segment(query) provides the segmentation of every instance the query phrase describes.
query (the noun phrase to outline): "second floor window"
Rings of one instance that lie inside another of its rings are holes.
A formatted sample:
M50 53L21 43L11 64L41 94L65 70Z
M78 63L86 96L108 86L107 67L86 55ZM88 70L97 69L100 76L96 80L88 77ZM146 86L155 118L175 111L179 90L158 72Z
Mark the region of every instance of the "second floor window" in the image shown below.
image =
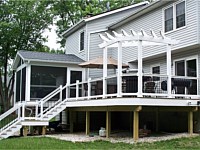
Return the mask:
M80 51L83 51L84 49L84 31L80 33Z
M164 10L164 31L167 32L177 29L181 27L185 26L185 1L182 2L177 4L175 4L168 8Z
M181 28L179 27L185 26L185 2L182 2L176 5L176 28Z

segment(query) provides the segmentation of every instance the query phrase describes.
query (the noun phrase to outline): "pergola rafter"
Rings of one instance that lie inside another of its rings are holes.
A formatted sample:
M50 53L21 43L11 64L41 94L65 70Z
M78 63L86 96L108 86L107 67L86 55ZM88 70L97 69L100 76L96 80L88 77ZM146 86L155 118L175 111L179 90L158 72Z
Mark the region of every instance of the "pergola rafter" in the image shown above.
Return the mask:
M106 32L106 36L99 34L99 35L103 41L103 43L99 44L100 49L101 48L108 47L118 47L117 42L122 42L122 47L127 47L138 46L137 40L138 41L142 41L142 46L159 45L164 45L169 44L173 45L178 43L180 41L170 39L170 38L165 37L164 33L161 30L160 33L160 37L157 36L153 30L150 30L151 35L148 35L145 31L141 29L141 31L137 33L133 30L131 30L131 34L129 34L124 30L122 28L122 33L118 33L114 31L113 32L114 36Z
M129 34L124 30L122 28L122 33L118 33L112 30L113 34L113 35L110 34L106 32L105 35L99 34L100 37L103 41L103 43L99 44L99 47L104 49L103 50L103 97L105 97L106 93L106 87L107 67L107 52L108 48L113 47L118 49L118 64L117 85L117 93L118 97L121 97L122 89L121 90L122 76L122 51L123 47L138 47L138 74L137 72L138 80L138 94L137 92L138 97L142 97L143 90L142 87L142 80L143 74L142 70L143 66L143 55L142 48L143 46L162 45L166 45L167 47L167 51L166 49L167 55L167 61L166 59L167 65L167 69L168 83L167 81L168 87L168 96L171 97L171 46L179 43L179 41L178 40L174 40L167 37L166 38L164 34L161 30L159 36L157 36L153 30L150 30L151 35L148 35L142 28L138 33L133 30L131 30L131 34Z

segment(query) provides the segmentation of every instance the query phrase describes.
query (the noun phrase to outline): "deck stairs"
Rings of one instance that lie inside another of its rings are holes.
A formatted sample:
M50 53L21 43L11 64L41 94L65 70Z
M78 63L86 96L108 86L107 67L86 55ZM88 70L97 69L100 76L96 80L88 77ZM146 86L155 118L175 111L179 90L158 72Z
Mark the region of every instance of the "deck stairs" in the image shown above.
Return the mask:
M61 112L67 107L67 98L63 99L62 92L66 87L66 86L63 87L61 86L43 98L39 101L35 102L35 104L31 105L26 102L20 102L16 103L13 107L6 112L0 116L0 139L5 138L7 138L13 135L17 132L24 126L37 126L43 124L44 124L48 125L49 121ZM31 107L35 111L34 116L26 116L26 107ZM57 95L60 95L60 97L58 101L57 101L53 104L51 104L51 99Z

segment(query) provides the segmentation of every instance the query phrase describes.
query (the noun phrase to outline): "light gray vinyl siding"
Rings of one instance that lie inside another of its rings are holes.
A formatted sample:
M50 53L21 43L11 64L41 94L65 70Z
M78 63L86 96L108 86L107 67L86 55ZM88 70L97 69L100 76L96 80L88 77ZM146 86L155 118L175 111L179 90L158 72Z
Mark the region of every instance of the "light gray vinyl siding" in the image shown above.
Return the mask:
M86 60L87 52L87 45L86 41L87 43L86 27L84 27L78 30L74 33L71 36L67 37L65 47L65 53L68 54L74 54L84 60ZM81 51L80 53L80 34L83 30L85 32L84 37L84 42L85 40L84 47L84 51Z
M97 58L98 57L103 56L103 49L101 48L99 48L98 44L102 43L102 41L99 36L99 35L95 33L96 34L91 34L90 36L92 40L90 42L90 60L93 59ZM90 69L89 75L91 78L98 77L102 77L103 75L102 69ZM108 49L108 54L107 52L108 57L111 56L112 56L112 50ZM108 74L112 74L110 73L113 71L109 70Z
M123 18L124 18L135 12L136 10L141 8L141 6L135 8L133 8L120 12L114 14L99 18L100 19L91 20L93 21L88 22L87 27L88 25L88 33L101 30L106 29L107 31L107 27L112 24L122 19Z
M198 38L199 42L200 45L200 1L198 1L198 6L197 4L198 8L197 7L198 11L198 32L199 38L198 36L199 40Z
M171 38L173 39L180 40L180 43L174 46L172 46L172 50L181 49L179 48L187 47L191 45L194 45L198 43L198 34L197 30L198 18L197 11L198 13L197 7L198 1L193 1L187 0L186 3L186 26L180 29L173 31L169 33L166 33L166 36ZM122 28L123 29L129 33L130 33L130 29L132 29L138 32L142 29L144 29L150 36L150 29L154 30L157 35L159 35L159 31L164 29L163 28L163 8L164 8L171 4L167 5L152 11L147 14L143 15L116 29L116 31L120 32ZM149 47L144 47L143 50L143 57L147 57L162 53L166 51L166 47L162 46L151 46ZM132 48L132 50L124 50L123 53L123 60L127 61L132 61L137 60L137 46L136 48ZM117 54L113 52L113 57L115 57L116 59Z

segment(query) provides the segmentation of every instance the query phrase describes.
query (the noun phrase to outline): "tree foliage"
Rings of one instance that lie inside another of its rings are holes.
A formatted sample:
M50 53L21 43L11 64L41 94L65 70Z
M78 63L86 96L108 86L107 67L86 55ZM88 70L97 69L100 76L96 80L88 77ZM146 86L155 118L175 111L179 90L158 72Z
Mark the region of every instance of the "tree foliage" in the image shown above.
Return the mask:
M43 44L46 40L42 35L43 32L52 22L53 17L51 4L46 1L30 0L32 1L15 0L17 1L11 0L1 0L0 3L0 104L2 104L5 111L9 107L13 89L14 80L13 79L14 76L13 72L11 78L8 82L7 76L8 78L8 67L10 60L14 58L18 50L32 50L39 51L43 46Z

